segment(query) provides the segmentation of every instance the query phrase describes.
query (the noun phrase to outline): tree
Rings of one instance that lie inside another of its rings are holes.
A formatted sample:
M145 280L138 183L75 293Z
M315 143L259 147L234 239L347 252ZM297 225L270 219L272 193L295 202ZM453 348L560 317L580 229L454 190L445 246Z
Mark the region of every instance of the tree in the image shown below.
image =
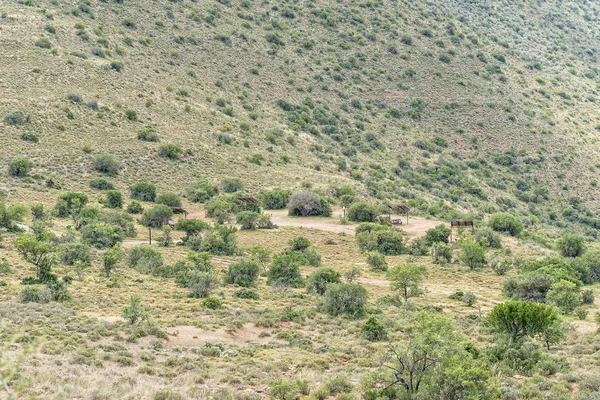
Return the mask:
M54 213L59 217L77 216L81 210L88 202L88 197L86 194L79 192L68 192L60 195L57 200L56 204L54 208Z
M84 242L97 248L109 248L123 241L125 234L122 227L103 222L94 222L83 227L81 231L81 238Z
M432 245L431 254L433 263L436 264L444 265L452 261L452 247L448 244L440 242L437 242Z
M509 233L512 236L518 236L523 229L523 223L515 216L511 214L505 213L497 213L490 216L488 224L492 229L496 231Z
M579 257L584 253L586 249L586 245L584 237L580 235L570 234L566 234L559 239L556 243L556 246L558 250L563 257Z
M485 249L477 243L469 239L465 240L462 240L459 245L460 249L459 257L462 263L468 267L472 270L480 268L485 266L487 262L485 256Z
M227 271L224 279L227 284L233 284L245 287L254 287L259 274L259 265L257 260L240 260L240 261L230 264Z
M484 226L477 229L475 236L475 241L483 247L497 248L501 248L501 240L500 235L488 227Z
M271 210L280 209L284 209L287 205L291 194L290 191L277 188L268 191L264 190L258 193L258 197L264 209Z
M432 245L435 243L443 243L447 244L449 240L449 237L451 233L451 229L447 227L443 224L441 224L426 231L425 238L426 242L430 245Z
M173 193L165 193L158 195L155 200L156 203L166 205L170 207L181 207L181 200L177 194Z
M554 308L548 305L538 303L522 301L509 301L498 305L493 309L488 318L488 322L496 331L508 335L510 345L525 337L531 337L540 334L557 321L559 317Z
M262 265L265 272L267 271L267 264L271 260L271 256L272 252L269 248L261 246L253 246L246 249L246 250L251 256L251 258L256 260Z
M419 295L418 284L428 275L426 268L423 266L412 264L399 264L390 269L388 275L391 282L391 288L394 290L400 290L406 302L409 297Z
M8 171L9 175L17 177L26 177L33 167L33 163L28 159L23 157L18 157L20 158L15 158L11 160L9 164Z
M106 207L111 208L122 208L123 204L123 197L120 191L114 190L108 190L106 193L106 199L104 203Z
M205 222L200 220L194 219L179 219L175 225L175 229L181 231L185 231L186 235L186 238L197 235L201 232L208 229L209 225Z
M140 219L140 223L145 226L149 228L154 228L158 229L168 222L169 219L173 216L173 212L170 207L163 204L159 204L150 209L145 211Z
M361 328L361 331L369 341L379 341L385 339L387 335L384 326L380 323L379 323L375 317L370 317Z
M146 182L138 182L130 186L131 198L142 201L154 202L156 197L156 187L154 184Z
M256 228L256 224L261 215L256 212L250 211L242 211L236 215L236 222L241 225L241 229L246 230L252 230Z
M56 262L56 258L52 251L50 243L38 239L35 235L30 234L26 234L18 237L16 241L15 247L23 256L26 261L30 262L36 266L36 278L33 280L30 279L31 283L48 283L55 282L57 278L51 271Z
M579 289L575 283L565 280L560 280L560 281L553 283L547 293L546 298L547 303L555 305L565 314L570 314L574 309L580 305L580 300Z
M349 220L357 222L371 222L375 220L381 213L381 209L379 206L367 203L368 202L354 202L349 208L347 214Z
M306 283L307 291L310 293L316 293L322 296L326 291L328 285L334 283L340 283L340 274L336 271L331 268L318 268L307 277Z
M190 269L184 272L184 277L177 282L183 286L190 290L190 296L197 298L203 298L208 297L213 290L219 285L219 277L213 272L206 272Z
M148 313L141 304L141 298L136 295L131 295L130 298L129 306L122 309L121 316L125 319L129 321L129 323L133 325L139 321L143 321L148 319Z
M561 342L565 338L568 327L568 323L558 320L555 321L555 322L545 328L539 335L546 345L548 350L550 350L550 346L557 343Z
M115 267L124 257L125 255L123 251L119 245L115 245L109 249L104 252L103 257L103 265L106 276L108 278Z
M332 208L328 201L316 194L307 190L305 190L294 193L290 198L287 206L289 216L331 216L332 212Z
M21 220L26 212L26 208L20 204L16 204L8 207L7 208L0 197L0 230L6 229L7 231L16 232L22 230L14 223Z
M343 315L342 314L357 318L364 314L368 296L367 291L362 285L353 283L333 283L329 284L323 298L323 310L333 316Z
M118 173L120 166L120 162L117 157L111 154L103 153L96 156L94 160L94 167L97 171L112 175L116 175Z

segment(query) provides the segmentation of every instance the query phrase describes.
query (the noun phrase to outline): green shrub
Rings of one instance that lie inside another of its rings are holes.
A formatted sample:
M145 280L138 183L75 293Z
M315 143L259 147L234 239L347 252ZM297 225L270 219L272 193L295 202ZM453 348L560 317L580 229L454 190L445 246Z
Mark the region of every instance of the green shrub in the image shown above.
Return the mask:
M254 287L260 271L260 267L258 262L254 260L242 260L237 262L230 264L224 278L226 284L233 284L244 287Z
M237 298L246 299L259 300L260 298L258 294L253 290L252 290L244 288L234 292L233 296Z
M127 212L130 214L141 214L144 210L143 206L142 205L139 201L135 200L129 204L127 208Z
M222 301L219 299L211 296L204 299L201 303L203 307L214 310L222 307Z
M38 47L46 49L49 49L53 46L48 38L41 38L35 42L35 45Z
M168 222L173 215L171 208L163 204L158 204L150 209L146 210L140 219L140 223L145 226L151 228L159 229Z
M437 242L432 245L431 256L432 254L432 260L434 264L440 264L444 265L452 261L452 253L453 251L452 246L442 242Z
M28 159L23 157L18 157L20 158L15 158L11 160L9 164L8 171L9 175L17 177L23 177L27 176L33 167L33 163Z
M136 110L128 109L126 110L125 111L125 115L128 121L137 121L138 118ZM112 63L111 66L112 68Z
M289 240L289 244L292 251L302 251L308 249L311 245L310 241L306 238L302 236L298 236Z
M201 180L187 187L186 192L188 197L190 201L195 202L203 203L207 201L218 194L218 187L204 180Z
M301 264L293 254L288 253L284 253L275 257L271 264L268 273L268 279L267 284L272 285L288 285L296 288L304 286L304 282L300 273L300 269Z
M595 299L594 291L591 289L587 289L582 291L582 304L593 304Z
M181 231L185 231L188 238L192 236L197 235L201 232L208 229L209 225L205 222L200 220L194 219L179 219L175 225L175 229Z
M246 230L251 230L257 228L256 224L260 216L257 212L249 211L243 211L237 214L236 219L237 224L241 225L241 229Z
M152 202L155 201L156 195L156 187L154 184L147 182L139 182L130 186L131 198L136 200Z
M371 317L361 326L361 331L368 341L379 341L384 340L387 336L386 330L382 324L378 322L375 317Z
M174 144L164 144L159 147L158 152L159 156L163 157L164 158L173 159L171 160L179 159L184 153L183 149L181 147Z
M476 300L476 296L473 293L469 292L465 292L462 297L462 301L469 307L471 307L475 304Z
M25 132L21 134L21 139L24 141L33 143L37 143L39 142L39 138L38 137L35 133L29 132Z
M512 267L512 260L504 259L505 260L492 259L490 262L490 266L493 271L499 276L502 276L506 274Z
M366 253L367 263L371 268L372 270L377 271L382 271L384 272L388 270L388 265L385 258L386 257L377 251L371 251Z
M271 190L264 190L258 193L258 197L264 209L285 209L288 203L290 195L291 195L290 191L285 190L276 188Z
M78 242L70 242L62 244L59 248L60 254L60 260L63 264L68 265L74 265L79 262L82 266L91 266L93 257L92 250L90 246L84 243Z
M420 294L419 284L428 274L427 270L424 266L413 264L400 264L391 268L388 273L388 276L390 280L392 289L400 291L406 302L410 296L411 298Z
M242 191L244 187L242 182L240 179L236 178L227 178L222 180L222 187L224 192L227 193L236 193L234 192Z
M523 225L521 221L515 216L507 213L497 213L490 216L488 224L493 230L501 232L505 232L513 236L517 236L521 233L523 229Z
M149 127L143 129L138 133L137 138L139 140L149 142L157 142L159 141L159 137L155 128Z
M22 111L13 111L6 114L3 119L4 123L8 125L19 126L23 125L30 122L30 117L29 115L25 115Z
M177 282L179 283L190 291L190 296L197 298L204 298L209 296L210 294L218 285L219 280L217 275L212 272L205 272L189 269L183 273L183 277Z
M106 192L106 195L105 206L109 208L122 208L123 204L123 197L120 191L114 190L110 190Z
M585 252L586 246L584 237L580 235L566 234L559 239L556 244L557 249L563 257L576 257L580 256Z
M55 215L59 217L66 217L70 215L75 215L79 214L80 210L86 205L88 201L88 197L86 194L79 192L68 192L60 195L57 200L54 210Z
M95 177L90 180L89 185L91 188L99 190L114 190L115 186L105 178L103 177Z
M235 232L238 231L234 228L230 228L225 226L216 226L207 232L202 243L202 251L207 251L214 255L232 256L237 254L238 250Z
M211 198L205 205L206 216L211 218L215 218L217 222L221 224L228 220L232 214L236 214L239 210L239 205L237 199L231 196L227 195L228 196L220 196Z
M475 241L483 247L500 248L501 246L501 240L500 235L490 228L488 227L481 227L476 230L475 236Z
M404 241L404 235L402 231L398 229L388 229L384 227L383 229L377 229L370 231L362 231L356 235L356 239L361 251L377 251L384 255L392 256L397 255L401 255L406 249Z
M156 203L165 205L169 207L181 207L182 204L180 199L179 196L173 193L164 193L159 195L158 195L155 200Z
M323 298L323 310L333 316L342 315L347 315L354 318L358 318L364 314L365 309L367 302L367 291L362 285L350 283L345 284L341 283L337 284L333 283L328 285Z
M586 320L589 313L588 310L587 310L583 308L577 308L573 311L575 311L575 314L579 320Z
M141 304L141 298L135 294L130 297L129 305L123 308L121 312L121 316L125 319L131 324L135 324L140 321L148 320L148 313L145 309Z
M306 190L292 194L287 205L289 216L331 216L332 212L332 208L328 201L314 193Z
M379 206L371 204L364 202L357 202L352 204L349 208L347 212L348 219L352 221L359 222L371 222L375 220L381 213L381 209Z
M575 308L580 305L580 299L579 290L575 283L564 280L560 280L560 281L553 283L550 287L547 293L546 298L547 303L557 306L563 313L568 314L572 313Z
M462 263L470 269L472 270L481 268L485 266L487 262L485 255L485 249L477 243L469 239L461 240L459 245L460 249L459 257Z
M426 231L425 238L426 242L430 245L432 245L435 243L448 243L451 232L450 228L447 227L443 224L441 224Z
M85 226L81 229L81 239L86 243L97 248L110 248L123 241L125 234L121 227L103 222L94 222L96 223L91 223Z
M115 155L103 153L96 156L94 160L94 167L97 171L113 175L117 174L119 170L120 166L120 162Z
M318 268L307 277L306 286L309 293L316 293L322 296L326 291L328 285L332 283L340 283L340 274L336 271L331 268Z
M138 269L142 265L148 261L146 260L155 260L155 264L159 262L162 266L162 257L160 253L149 245L142 244L134 247L128 252L127 262L130 267Z
M52 291L47 287L45 286L40 288L36 287L25 287L19 294L19 298L21 302L47 303L52 300Z

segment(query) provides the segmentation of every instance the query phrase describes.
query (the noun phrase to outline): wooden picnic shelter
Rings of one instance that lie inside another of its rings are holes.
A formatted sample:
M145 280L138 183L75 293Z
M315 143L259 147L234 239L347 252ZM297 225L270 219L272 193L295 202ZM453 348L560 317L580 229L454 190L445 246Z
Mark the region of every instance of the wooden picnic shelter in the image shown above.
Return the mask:
M391 213L394 212L398 214L405 214L406 216L406 223L408 226L408 221L410 209L405 205L397 204L387 204L387 207L389 211L387 219L388 222L393 225L402 225L403 223L402 218L392 219L392 217Z

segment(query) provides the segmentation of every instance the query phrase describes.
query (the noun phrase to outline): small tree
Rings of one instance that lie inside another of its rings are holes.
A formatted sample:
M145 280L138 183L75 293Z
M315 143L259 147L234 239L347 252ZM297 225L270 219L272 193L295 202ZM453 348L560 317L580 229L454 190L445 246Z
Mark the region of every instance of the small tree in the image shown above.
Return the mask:
M542 331L539 335L546 345L548 350L550 350L550 346L557 343L561 342L565 337L568 326L565 322L558 320L555 321L544 329Z
M347 214L349 220L357 222L371 222L375 220L381 213L381 209L379 206L367 203L368 202L354 202L349 208Z
M144 210L144 209L140 201L136 200L134 200L128 205L127 209L127 213L132 214L141 214Z
M264 208L270 210L280 209L284 209L288 203L291 194L289 191L277 188L267 191L261 191L258 196L261 203Z
M388 265L385 259L385 256L377 251L366 252L367 263L371 268L372 270L377 271L382 271L384 272L388 270Z
M115 245L109 249L104 252L103 257L103 265L105 273L107 278L109 278L111 273L119 262L124 258L125 254L119 245Z
M136 295L132 295L130 298L129 306L122 309L121 315L124 319L128 320L131 325L135 324L139 321L143 321L148 319L148 314L144 307L141 304L141 298Z
M340 274L336 271L331 268L319 268L308 276L306 283L307 291L310 293L316 293L322 296L326 291L328 285L334 283L340 283Z
M386 331L383 325L377 321L376 317L370 317L361 328L363 335L370 341L377 341L384 340L387 335Z
M156 197L156 187L154 184L146 182L139 182L130 186L131 198L142 201L154 202Z
M81 210L88 202L88 197L86 194L79 192L68 192L60 195L57 200L54 210L55 215L59 217L77 216Z
M388 275L391 282L391 288L394 290L400 290L406 302L409 297L419 295L418 284L428 275L425 267L413 264L400 265L395 266L389 271Z
M566 234L559 239L556 244L557 249L563 257L576 257L581 256L585 252L586 248L585 240L583 236L579 235L570 234Z
M432 249L431 254L433 263L436 264L444 265L452 261L452 247L445 243L441 242L437 242L432 245Z
M260 216L257 212L249 211L243 211L238 213L236 217L236 222L241 225L241 229L246 230L252 230L256 228L257 221L259 220Z
M545 331L560 318L553 307L544 304L522 301L510 301L498 305L493 309L488 319L491 326L501 333L507 334L509 338L509 345L525 337L532 337Z
M209 225L205 222L200 220L194 219L179 219L175 225L175 229L179 231L185 231L186 235L186 241L192 236L198 235L199 233L208 229Z
M140 220L141 224L149 228L161 228L173 215L171 208L163 204L159 204L150 209L145 211Z
M173 242L172 233L172 229L171 227L167 225L163 225L161 229L163 233L163 235L160 240L160 245L164 247L172 246Z
M246 250L251 256L251 258L256 260L262 265L265 272L267 271L267 265L271 259L272 250L268 248L261 246L253 246L246 249Z
M471 240L467 239L460 242L460 253L459 255L461 262L472 270L480 268L485 266L487 262L485 256L485 249L477 243Z
M430 245L432 245L435 243L443 243L447 244L449 240L449 237L451 233L451 229L447 227L443 224L441 224L426 231L425 238L426 242Z
M105 206L109 208L122 208L123 204L123 197L120 191L114 190L110 190L106 192L106 195Z
M574 309L580 305L580 299L579 290L576 284L572 282L564 280L560 280L550 286L550 290L547 292L546 299L547 303L555 305L565 314L570 314Z
M196 270L189 270L185 272L185 277L180 281L184 283L184 287L190 290L190 296L198 298L203 298L208 297L211 293L219 284L219 277L213 272L204 272Z
M122 227L103 222L95 222L84 226L81 230L81 239L86 243L100 249L112 247L117 244L123 241L125 234Z
M94 167L97 171L108 174L114 175L118 173L120 166L120 162L117 157L111 154L104 153L96 156L94 160Z
M485 226L477 229L475 236L475 241L483 247L500 248L501 246L501 239L499 234L495 232L490 228Z
M8 171L9 175L17 177L23 177L27 176L33 167L33 163L28 159L23 157L18 157L20 158L15 158L11 160L9 164Z
M295 255L288 253L283 253L277 256L276 256L272 263L268 272L268 279L267 284L272 285L279 284L288 285L294 287L302 287L304 284L300 271L300 263Z
M340 315L344 314L356 318L363 316L368 296L367 291L362 285L351 283L333 283L328 285L323 298L323 307L324 311L334 316Z
M188 186L186 190L187 196L192 202L196 202L203 203L207 201L218 194L218 189L217 185L212 184L205 180L201 180Z
M257 260L242 260L235 263L230 264L225 277L225 282L228 284L235 284L244 287L254 287L259 274L259 265Z

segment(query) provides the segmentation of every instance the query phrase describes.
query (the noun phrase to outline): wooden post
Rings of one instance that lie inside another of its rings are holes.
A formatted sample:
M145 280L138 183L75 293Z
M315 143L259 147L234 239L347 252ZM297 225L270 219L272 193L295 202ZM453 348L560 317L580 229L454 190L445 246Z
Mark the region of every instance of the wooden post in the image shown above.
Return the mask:
M149 243L151 246L152 242L152 228L150 227L148 227L149 237Z

